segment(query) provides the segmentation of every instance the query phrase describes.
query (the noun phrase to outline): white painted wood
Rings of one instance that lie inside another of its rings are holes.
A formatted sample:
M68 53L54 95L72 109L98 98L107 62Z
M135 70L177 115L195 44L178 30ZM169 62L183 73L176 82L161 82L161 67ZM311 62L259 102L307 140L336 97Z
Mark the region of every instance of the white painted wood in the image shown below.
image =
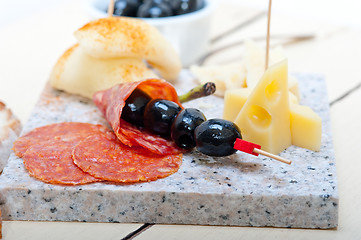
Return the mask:
M143 224L130 224L108 223L91 223L69 222L37 222L15 221L4 221L3 230L3 240L39 240L43 239L54 240L71 240L76 239L97 240L101 239L114 240L118 240L126 236L140 227Z
M79 1L68 1L53 8L49 8L34 15L28 15L0 26L0 99L6 102L24 123L27 119L54 64L63 51L75 42L72 33L88 20ZM360 239L361 233L360 222L361 210L358 206L361 198L360 158L361 152L361 106L361 89L332 106L331 113L339 181L340 203L339 228L335 230L315 230L262 228L160 225L153 226L141 234L135 239L266 239ZM273 13L272 25L272 33L298 34L313 33L317 36L314 40L285 47L290 65L290 72L316 72L325 74L331 100L335 99L361 81L361 30L347 27L335 27L331 24L317 22L288 15L283 13ZM3 222L3 239L119 239L137 228L142 224L80 223ZM215 16L213 31L213 35L230 25L234 26L236 20L245 19L259 11L238 5L222 5ZM218 47L248 37L259 36L265 33L265 23L257 20L253 25L236 32L213 46ZM215 63L229 61L242 55L242 46L213 56L208 63Z

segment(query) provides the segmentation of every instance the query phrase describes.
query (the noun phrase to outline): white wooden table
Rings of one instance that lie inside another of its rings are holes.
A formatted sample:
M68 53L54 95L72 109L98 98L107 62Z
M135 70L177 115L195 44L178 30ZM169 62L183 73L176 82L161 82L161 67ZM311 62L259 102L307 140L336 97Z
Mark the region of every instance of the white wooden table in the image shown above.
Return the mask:
M291 39L273 39L271 44L286 43L284 47L289 60L289 72L321 73L325 75L328 87L331 110L332 128L335 147L340 200L339 211L339 228L331 230L316 230L273 228L227 227L175 225L155 225L108 223L10 222L6 220L3 224L3 239L133 239L241 239L328 239L361 239L360 217L361 213L361 179L360 175L361 167L361 120L361 22L355 26L336 25L335 21L331 23L277 11L272 14L272 35L298 36L308 34L314 36L312 39L291 43ZM0 25L0 100L4 101L21 120L25 123L44 85L53 66L62 52L75 42L73 32L89 20L80 1L63 1L38 11L34 14L25 14ZM223 0L213 19L213 28L212 37L216 37L237 25L260 14L262 10L245 5L241 2ZM244 27L235 31L214 43L210 51L246 38L263 37L266 31L266 14ZM234 61L242 57L243 51L242 44L217 53L206 59L205 64L222 63ZM267 1L256 1L262 3Z

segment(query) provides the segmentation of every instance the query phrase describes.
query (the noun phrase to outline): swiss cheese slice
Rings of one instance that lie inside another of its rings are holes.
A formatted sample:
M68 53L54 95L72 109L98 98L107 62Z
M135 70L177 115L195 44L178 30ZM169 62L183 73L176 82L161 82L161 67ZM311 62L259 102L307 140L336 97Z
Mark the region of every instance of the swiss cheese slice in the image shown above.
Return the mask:
M244 140L250 141L255 143L261 145L264 150L277 155L279 153L291 145L290 117L289 108L288 72L288 67L287 60L282 61L269 67L255 87L241 110L237 116L235 122L240 129Z

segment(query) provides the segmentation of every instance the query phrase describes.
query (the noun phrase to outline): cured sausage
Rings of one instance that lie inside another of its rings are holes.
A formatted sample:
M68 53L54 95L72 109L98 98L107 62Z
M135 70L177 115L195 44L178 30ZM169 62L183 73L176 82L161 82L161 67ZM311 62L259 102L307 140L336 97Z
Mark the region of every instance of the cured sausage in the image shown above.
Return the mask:
M101 181L101 180L94 177L83 171L73 163L72 155L73 143L59 140L51 140L45 141L31 147L27 150L23 157L25 167L28 171L30 175L44 182L54 184L76 185Z
M125 145L113 134L95 134L81 141L73 150L73 157L74 163L84 171L97 178L114 182L125 183L130 183L146 181L152 181L157 179L166 177L176 172L179 168L182 162L182 154L178 154L162 156L149 152L147 149L140 147L130 147Z
M98 107L112 127L118 139L124 144L128 146L140 146L156 154L163 155L178 154L184 151L177 147L173 141L165 139L159 136L139 128L121 119L121 116L123 108L127 99L136 88L140 89L146 93L152 98L157 98L169 100L175 102L182 107L175 89L172 85L164 80L158 79L149 79L141 81L120 84L106 90L97 92L94 95L93 100L96 106Z
M25 153L31 146L36 145L49 140L55 140L61 138L69 142L78 142L82 139L86 137L95 133L100 132L109 131L109 129L101 125L97 125L88 123L72 122L64 122L60 123L56 123L36 128L29 132L19 138L14 142L13 149L15 153L18 157L22 157Z
M101 181L109 181L127 183L131 183L143 181L151 181L171 175L178 170L182 162L182 154L160 155L151 152L147 149L139 146L130 147L123 144L112 131L101 125L96 125L88 123L69 122L51 124L34 129L18 139L15 143L14 149L17 155L23 158L25 167L28 171L30 175L44 182L54 184L74 185L83 184Z
M17 140L14 145L14 150L16 155L23 158L25 167L29 172L30 175L47 183L72 185L83 184L93 182L102 181L84 172L73 163L72 155L72 151L75 145L90 135L95 134L113 134L110 130L104 126L87 123L71 122L62 122L48 125L34 129Z

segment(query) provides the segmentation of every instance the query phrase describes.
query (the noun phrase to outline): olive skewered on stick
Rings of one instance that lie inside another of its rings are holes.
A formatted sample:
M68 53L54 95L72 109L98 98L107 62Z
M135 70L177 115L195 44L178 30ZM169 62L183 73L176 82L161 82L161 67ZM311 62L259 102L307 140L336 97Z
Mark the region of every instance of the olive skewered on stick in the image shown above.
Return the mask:
M139 127L143 127L144 125L143 120L144 116L144 112L147 105L152 99L148 94L143 91L136 88L128 98L123 109L121 117L122 119ZM163 100L156 103L153 99L152 106L148 106L147 115L153 117L157 117L161 119L166 118L170 117L165 115L171 111L176 114L173 116L174 118L181 109L176 103L167 100ZM208 96L212 94L216 91L216 85L212 82L208 82L192 89L188 92L184 94L179 96L180 103L186 102L194 99L203 97ZM168 135L165 129L163 134L163 130L158 130L162 132L155 132L160 135ZM170 118L171 121L167 120L167 124L171 125L173 118ZM151 116L151 112L158 116ZM150 127L151 127L151 123L145 123ZM152 108L159 108L156 110L150 108ZM160 124L164 126L164 123ZM171 130L167 128L166 129Z
M222 119L213 119L207 120L202 112L193 108L187 108L183 109L177 104L171 101L162 99L152 99L140 90L133 92L127 100L123 110L121 118L139 127L143 127L148 130L163 137L167 138L171 137L180 148L191 149L195 147L201 152L210 156L227 156L232 154L239 150L257 156L261 154L290 165L291 161L276 155L271 154L260 149L262 146L243 140L239 129L233 122ZM216 90L214 85L208 84L213 90L209 91L205 91L207 83L205 85L196 88L181 96L182 102L200 97L208 95Z

